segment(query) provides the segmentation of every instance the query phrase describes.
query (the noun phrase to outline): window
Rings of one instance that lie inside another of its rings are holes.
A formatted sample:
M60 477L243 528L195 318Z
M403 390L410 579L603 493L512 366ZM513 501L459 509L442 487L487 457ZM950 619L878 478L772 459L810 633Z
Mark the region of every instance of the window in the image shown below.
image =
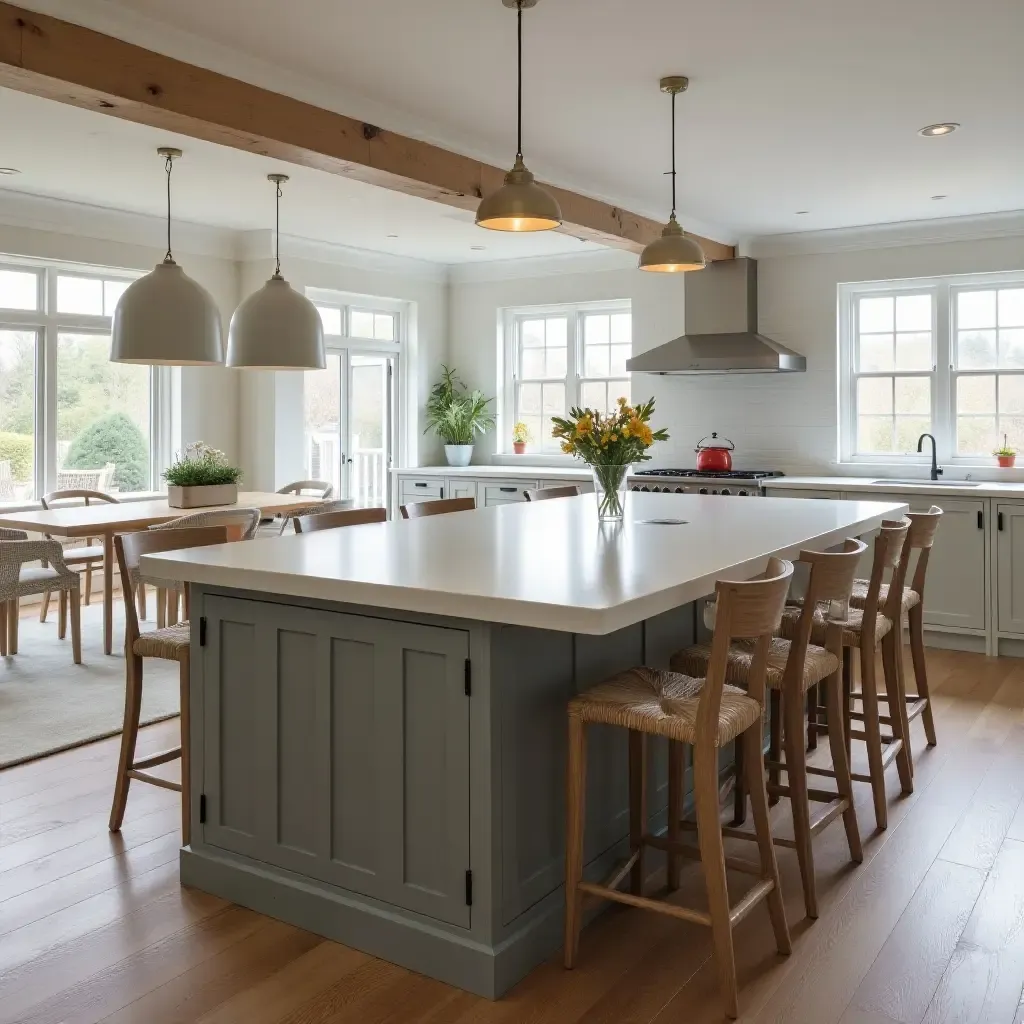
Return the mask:
M389 309L383 302L381 308L349 305L341 300L331 301L318 291L311 295L323 320L328 368L304 373L304 421L306 472L309 478L329 481L334 487L334 497L350 497L364 505L389 505L389 471L393 461L393 438L397 435L394 397L403 317L400 308Z
M110 363L110 328L114 306L134 276L74 270L63 266L0 265L0 503L33 500L48 490L78 487L125 494L154 490L169 447L169 369Z
M628 302L611 304L516 310L505 313L506 370L503 391L503 416L511 423L522 421L528 426L534 451L553 453L559 451L557 441L551 437L551 417L565 415L572 406L583 406L609 413L620 397L630 398L630 381L624 365L631 354L631 314Z
M841 459L848 461L895 461L919 457L916 444L922 432L934 434L940 461L986 462L1005 435L1011 446L1024 447L1024 276L1018 274L840 286Z

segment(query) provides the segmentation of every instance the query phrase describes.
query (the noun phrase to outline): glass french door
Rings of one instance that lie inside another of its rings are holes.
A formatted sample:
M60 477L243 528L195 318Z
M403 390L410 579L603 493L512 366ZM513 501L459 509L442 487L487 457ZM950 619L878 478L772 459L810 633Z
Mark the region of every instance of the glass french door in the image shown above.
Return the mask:
M327 369L307 372L305 380L305 428L306 468L310 478L331 481L336 497L351 498L360 506L390 506L390 469L393 464L395 356L390 354L347 348L327 352Z

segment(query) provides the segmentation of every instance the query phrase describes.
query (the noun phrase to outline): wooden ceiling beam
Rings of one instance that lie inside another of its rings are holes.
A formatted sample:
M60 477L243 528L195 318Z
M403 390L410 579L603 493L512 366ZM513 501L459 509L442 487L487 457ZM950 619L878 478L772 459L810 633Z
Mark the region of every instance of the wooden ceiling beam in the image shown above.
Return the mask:
M0 2L0 86L28 93L203 140L313 168L465 210L474 210L480 198L502 184L504 170L431 145L167 56L81 26ZM637 252L661 233L662 224L598 200L549 185L563 211L562 233ZM733 247L697 236L710 260L734 257Z

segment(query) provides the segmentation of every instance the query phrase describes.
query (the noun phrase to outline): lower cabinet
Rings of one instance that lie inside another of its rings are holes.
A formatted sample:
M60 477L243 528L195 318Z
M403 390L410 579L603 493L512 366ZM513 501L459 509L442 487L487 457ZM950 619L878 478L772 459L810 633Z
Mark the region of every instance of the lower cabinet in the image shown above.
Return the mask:
M455 477L447 479L446 484L445 498L472 498L478 501L478 481Z
M525 501L525 490L538 487L537 481L526 481L516 479L512 480L485 480L480 482L478 490L478 504L486 507L517 502Z
M996 515L996 556L998 627L1001 632L1024 635L1024 505L999 503L995 505Z
M202 651L204 707L193 709L193 720L202 715L205 811L202 842L321 880L452 925L468 927L471 919L465 893L465 873L469 866L469 702L464 689L470 635L462 630L207 595L202 606L207 622L207 642Z
M437 500L447 496L444 478L426 477L421 479L401 477L398 490L399 498L399 505L409 504L421 501Z

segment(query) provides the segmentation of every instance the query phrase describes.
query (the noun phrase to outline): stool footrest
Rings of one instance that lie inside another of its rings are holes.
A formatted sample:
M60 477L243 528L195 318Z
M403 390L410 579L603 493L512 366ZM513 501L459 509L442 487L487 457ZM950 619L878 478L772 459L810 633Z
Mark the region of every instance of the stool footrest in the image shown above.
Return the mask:
M181 792L182 788L180 783L154 776L134 768L128 770L125 774L132 779L152 784L161 788L172 790L177 792Z
M181 746L153 754L141 759L134 761L131 766L134 769L144 769L153 767L173 760L180 759L182 755Z
M708 913L695 910L670 903L631 894L592 883L581 882L578 889L583 893L618 902L639 908L652 910L688 921L710 927L711 919Z
M683 843L673 843L664 836L644 835L644 844L666 852L676 853L696 861L702 861L699 848ZM759 864L740 858L727 855L723 858L727 868L760 877L763 872ZM756 835L739 829L723 827L723 835L756 842ZM697 832L697 826L695 822L684 820L679 823L683 830Z

